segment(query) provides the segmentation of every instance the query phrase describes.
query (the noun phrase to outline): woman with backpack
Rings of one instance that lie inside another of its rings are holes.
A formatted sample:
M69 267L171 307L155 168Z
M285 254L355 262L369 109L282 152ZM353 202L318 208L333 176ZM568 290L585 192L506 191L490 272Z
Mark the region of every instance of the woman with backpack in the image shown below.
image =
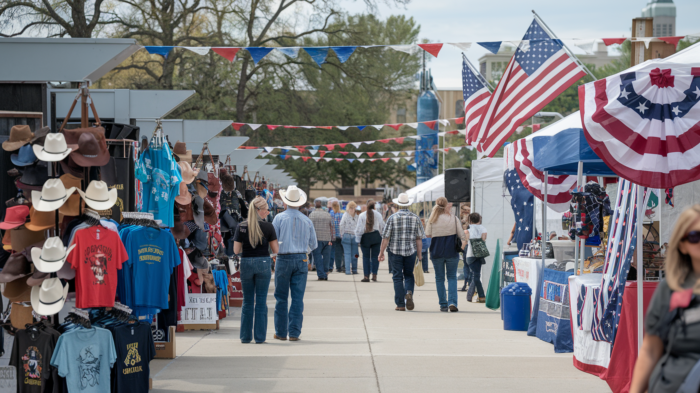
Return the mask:
M630 389L630 393L697 393L700 389L700 205L695 205L685 210L679 217L670 239L665 261L665 279L659 283L648 307L645 323L645 333L642 346L635 367Z

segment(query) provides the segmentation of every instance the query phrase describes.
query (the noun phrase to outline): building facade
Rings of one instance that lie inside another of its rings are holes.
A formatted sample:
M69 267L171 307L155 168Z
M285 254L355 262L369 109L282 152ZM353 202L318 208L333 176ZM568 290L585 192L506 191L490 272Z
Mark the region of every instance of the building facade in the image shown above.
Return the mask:
M676 7L672 0L650 0L645 8L642 9L642 17L649 17L653 18L653 37L662 37L675 36L676 32Z

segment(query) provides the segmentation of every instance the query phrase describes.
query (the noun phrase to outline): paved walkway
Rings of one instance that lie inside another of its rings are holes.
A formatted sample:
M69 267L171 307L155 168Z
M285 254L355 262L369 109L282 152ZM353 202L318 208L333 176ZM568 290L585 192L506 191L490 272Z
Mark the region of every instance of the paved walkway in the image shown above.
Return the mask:
M573 368L571 354L555 354L552 345L520 332L503 331L499 312L489 310L482 304L466 303L465 293L459 292L459 313L443 313L439 311L432 267L424 286L417 289L415 297L416 309L411 312L394 312L393 287L385 262L380 264L379 282L360 283L361 275L330 274L329 281L317 281L315 272L310 273L306 291L303 331L299 342L273 340L274 283L268 295L269 316L267 344L241 344L239 339L240 311L222 321L220 330L213 332L186 332L177 334L177 358L173 360L155 360L150 363L154 392L398 392L540 392L544 391L581 392L609 392L606 382Z

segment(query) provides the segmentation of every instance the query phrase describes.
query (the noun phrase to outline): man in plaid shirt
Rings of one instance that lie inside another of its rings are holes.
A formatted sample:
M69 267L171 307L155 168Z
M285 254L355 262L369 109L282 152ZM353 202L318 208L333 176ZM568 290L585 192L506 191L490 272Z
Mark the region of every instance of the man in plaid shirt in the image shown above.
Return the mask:
M315 210L309 214L309 218L313 223L318 243L318 247L313 252L313 258L316 265L318 281L328 280L328 270L332 269L331 262L332 241L335 240L335 226L330 214L322 208L322 202L318 198L315 202Z
M396 307L397 311L413 310L414 304L412 296L414 288L414 278L413 271L416 259L421 260L422 238L424 234L424 229L418 217L407 209L412 204L407 194L401 193L398 198L393 200L400 210L389 217L382 235L383 238L379 255L379 261L384 261L384 252L388 246L389 254L389 262L393 277Z

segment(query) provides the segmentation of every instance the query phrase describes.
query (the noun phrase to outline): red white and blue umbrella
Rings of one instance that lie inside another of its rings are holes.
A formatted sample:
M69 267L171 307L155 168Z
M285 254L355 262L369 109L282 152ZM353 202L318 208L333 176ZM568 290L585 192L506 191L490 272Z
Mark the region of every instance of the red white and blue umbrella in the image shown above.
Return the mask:
M669 188L700 179L700 79L699 64L675 64L667 62L649 62L649 64L579 87L579 94L584 132L587 140L592 149L616 174L637 184L652 188Z

